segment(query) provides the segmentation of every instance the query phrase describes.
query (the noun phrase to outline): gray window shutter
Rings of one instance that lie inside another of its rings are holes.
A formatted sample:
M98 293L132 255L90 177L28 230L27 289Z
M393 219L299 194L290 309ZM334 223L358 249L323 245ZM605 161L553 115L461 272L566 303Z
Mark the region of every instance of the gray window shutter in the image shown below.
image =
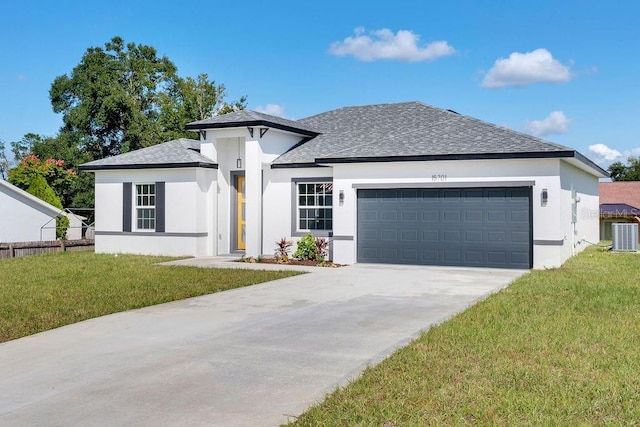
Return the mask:
M155 182L156 199L156 203L155 210L156 215L155 222L155 232L165 232L165 182Z
M132 183L126 181L123 185L123 232L130 232L132 229Z

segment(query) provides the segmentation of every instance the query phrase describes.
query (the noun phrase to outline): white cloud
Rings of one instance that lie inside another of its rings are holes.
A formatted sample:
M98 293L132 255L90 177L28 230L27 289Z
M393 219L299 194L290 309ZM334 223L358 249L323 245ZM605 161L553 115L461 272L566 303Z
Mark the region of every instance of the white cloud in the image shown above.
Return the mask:
M17 77L17 80L20 81L26 81L28 80L27 76L23 74L19 74Z
M568 132L571 120L567 118L562 111L553 111L545 118L541 120L526 121L522 128L527 132L535 136L544 136L552 134L563 134Z
M551 53L542 47L531 52L523 53L514 52L506 59L503 58L496 60L493 66L486 74L482 84L483 87L493 88L509 86L524 86L539 82L551 82L558 83L570 81L573 76L570 71L569 67L564 65L552 57Z
M606 169L611 164L618 161L626 164L629 157L640 157L640 147L635 148L628 150L619 151L608 146L605 144L599 143L588 146L589 153L589 157L596 163Z
M430 60L434 60L455 53L455 49L445 41L435 41L423 46L419 46L420 36L408 30L400 30L395 34L390 30L386 28L365 33L363 26L354 30L355 36L346 38L342 41L332 43L328 52L337 56L344 56L351 55L362 61L368 62L382 59L399 60L412 62Z
M285 117L284 114L285 109L281 106L276 104L267 104L265 107L259 106L254 109L258 112L280 117Z
M600 158L607 161L612 162L621 159L622 155L618 150L613 149L602 143L591 145L588 148L591 153Z

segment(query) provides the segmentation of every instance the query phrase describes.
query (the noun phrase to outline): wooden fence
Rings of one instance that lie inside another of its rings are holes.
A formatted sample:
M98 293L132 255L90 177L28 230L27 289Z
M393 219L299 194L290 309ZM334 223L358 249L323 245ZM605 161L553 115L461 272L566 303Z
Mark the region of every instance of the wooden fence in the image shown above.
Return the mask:
M94 249L94 240L83 239L81 240L68 240L46 241L25 242L7 243L0 243L0 259L6 259L53 252L70 251L86 251Z

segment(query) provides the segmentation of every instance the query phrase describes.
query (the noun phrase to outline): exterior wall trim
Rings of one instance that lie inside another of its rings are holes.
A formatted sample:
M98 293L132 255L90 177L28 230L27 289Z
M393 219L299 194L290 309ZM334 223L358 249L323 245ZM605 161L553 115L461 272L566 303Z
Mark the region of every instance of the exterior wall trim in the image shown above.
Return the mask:
M114 236L138 236L142 237L157 236L180 237L204 237L208 236L209 232L195 232L191 233L187 232L129 232L107 231L95 231L95 235Z
M187 168L195 168L218 169L218 164L199 162L195 162L191 163L161 163L137 164L115 165L106 165L98 166L80 165L77 169L84 171L122 170L130 170L153 169L164 169Z
M532 187L535 185L535 181L464 181L460 182L421 182L405 183L401 182L389 183L382 183L378 184L374 183L353 183L351 188L358 189L384 189L407 188L476 188L480 187L484 188L497 187Z
M535 245L546 246L563 246L565 241L564 239L561 239L557 240L533 240L533 244Z
M333 235L335 236L331 237L332 240L343 241L352 241L354 240L354 236L344 235Z

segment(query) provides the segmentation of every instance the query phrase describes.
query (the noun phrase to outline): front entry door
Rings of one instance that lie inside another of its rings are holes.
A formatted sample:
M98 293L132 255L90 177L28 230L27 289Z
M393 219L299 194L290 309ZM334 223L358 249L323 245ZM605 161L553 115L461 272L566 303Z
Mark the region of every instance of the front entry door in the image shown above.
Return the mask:
M236 176L236 181L235 186L237 191L236 222L237 249L242 250L246 249L246 219L245 196L245 176Z

